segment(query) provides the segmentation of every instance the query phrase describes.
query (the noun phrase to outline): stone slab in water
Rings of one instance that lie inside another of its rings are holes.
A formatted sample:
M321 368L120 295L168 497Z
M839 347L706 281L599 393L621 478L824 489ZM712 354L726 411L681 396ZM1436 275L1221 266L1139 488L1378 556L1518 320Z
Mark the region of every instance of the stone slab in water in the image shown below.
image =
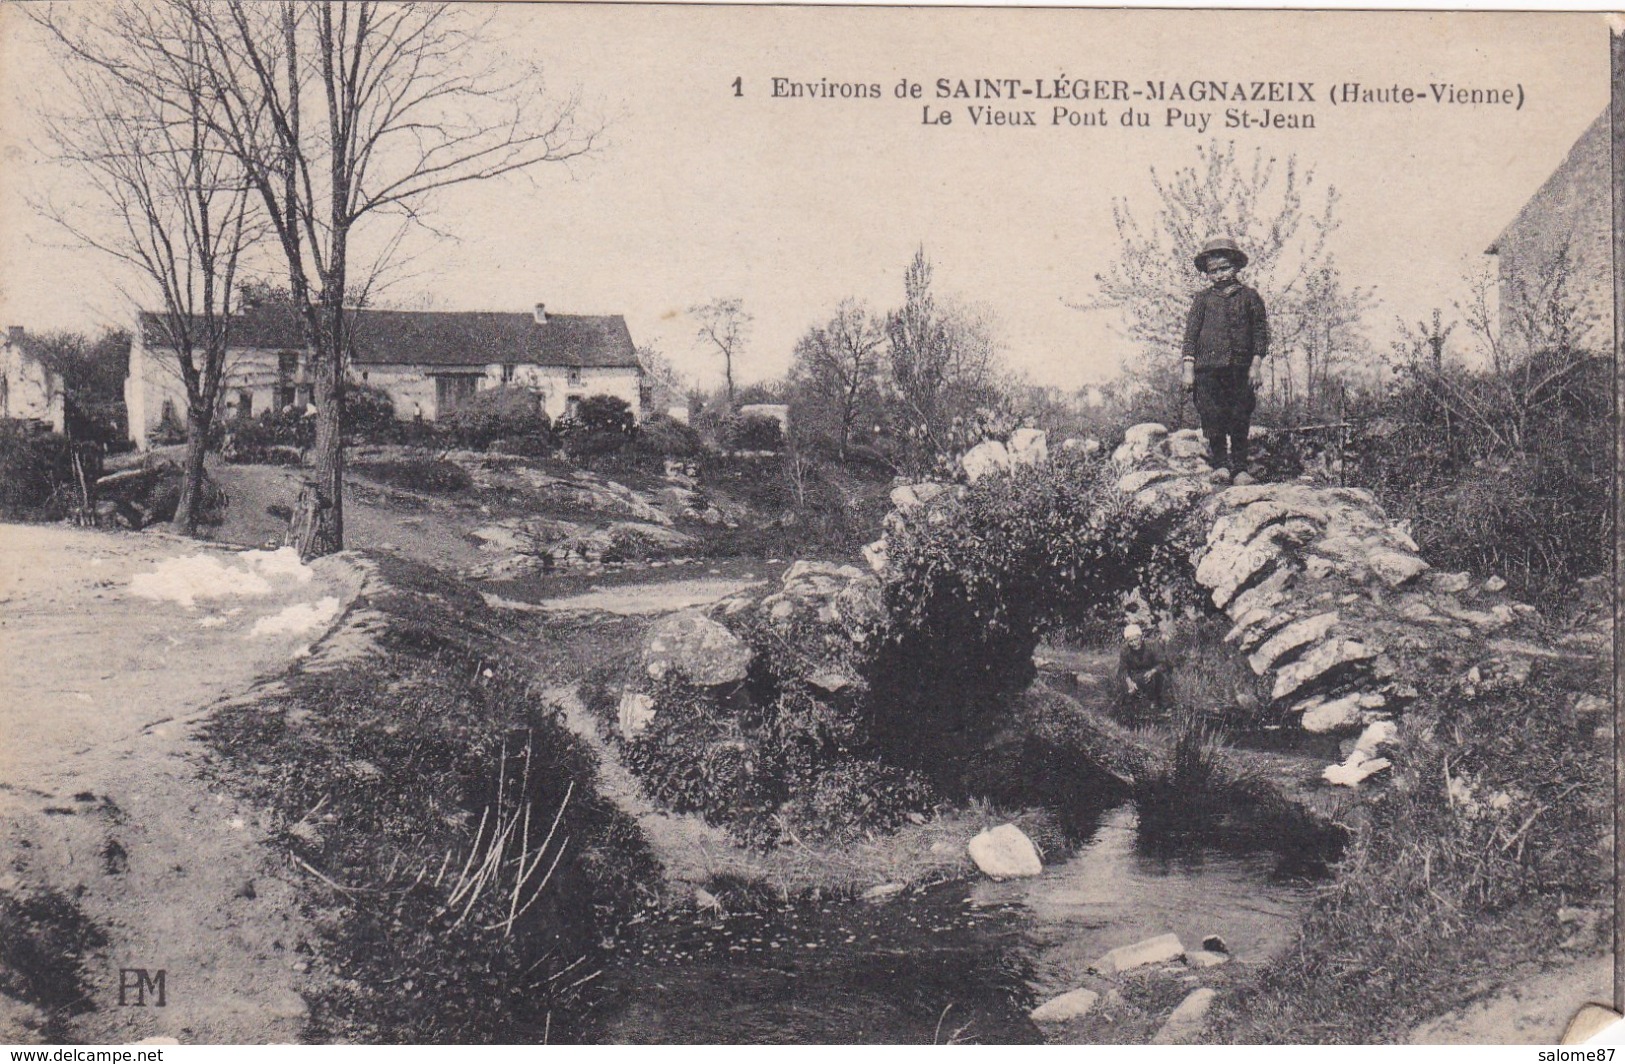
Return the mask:
M1041 874L1043 870L1042 862L1031 840L1014 824L1006 824L982 832L971 840L967 847L968 854L983 873L996 879L1028 877Z
M1176 960L1184 954L1184 949L1176 934L1169 933L1130 945L1119 947L1109 951L1091 965L1092 969L1104 975L1112 975L1141 966Z
M1099 1000L1099 994L1089 989L1079 988L1062 994L1033 1009L1030 1016L1033 1021L1041 1023L1057 1023L1079 1018L1087 1014Z

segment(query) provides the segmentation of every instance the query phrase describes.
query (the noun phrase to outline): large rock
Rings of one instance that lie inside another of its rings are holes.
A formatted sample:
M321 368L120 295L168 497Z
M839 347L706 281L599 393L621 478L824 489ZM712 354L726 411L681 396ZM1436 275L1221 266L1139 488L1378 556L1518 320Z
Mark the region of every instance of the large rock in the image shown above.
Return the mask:
M1162 1027L1151 1040L1153 1045L1182 1044L1195 1041L1201 1030L1203 1021L1217 994L1213 988L1200 988L1187 995L1169 1016Z
M1016 429L1012 434L1006 447L1011 461L1015 464L1036 465L1048 461L1047 435L1044 431L1030 428Z
M647 677L657 680L674 671L696 686L708 687L740 682L744 679L751 659L751 651L747 644L727 628L695 611L684 611L661 619L650 628L644 639L642 662Z
M630 738L639 734L652 722L656 715L656 710L653 700L648 694L630 689L624 689L619 706L618 717L619 728L623 737Z
M1165 426L1157 423L1143 423L1130 427L1125 433L1125 441L1112 455L1112 460L1120 465L1132 465L1149 460L1160 460L1166 457L1168 432Z
M1031 1011L1030 1018L1036 1023L1056 1023L1069 1021L1086 1015L1099 1000L1099 993L1085 988L1079 988L1062 994L1038 1006Z
M1284 667L1277 673L1271 696L1277 703L1294 699L1314 688L1323 686L1341 679L1349 673L1366 668L1376 656L1376 652L1355 639L1336 639L1321 644L1299 659Z
M1142 966L1178 960L1184 953L1184 947L1175 933L1170 933L1110 950L1091 965L1091 969L1103 975L1113 975Z
M995 879L1019 878L1040 875L1043 869L1042 862L1032 841L1014 824L1005 824L980 833L969 842L967 851L972 860L983 873Z
M988 440L977 445L961 457L960 463L968 482L973 483L992 473L1007 472L1011 467L1011 457L1004 443L994 440Z
M1264 642L1247 660L1254 673L1261 676L1304 648L1321 640L1339 621L1339 614L1334 610L1288 624Z
M1180 429L1167 437L1168 452L1172 459L1206 458L1209 452L1206 441L1199 429Z

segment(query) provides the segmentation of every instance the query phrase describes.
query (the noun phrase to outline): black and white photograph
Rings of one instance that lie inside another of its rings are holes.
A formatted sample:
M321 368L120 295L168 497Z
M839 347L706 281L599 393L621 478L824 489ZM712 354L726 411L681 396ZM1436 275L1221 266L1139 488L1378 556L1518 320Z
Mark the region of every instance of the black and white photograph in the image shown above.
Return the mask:
M1616 586L1620 217L1625 210L1625 19L1600 13L318 0L8 0L0 6L0 1042L14 1049L121 1045L153 1062L177 1045L1580 1045L1618 1042Z

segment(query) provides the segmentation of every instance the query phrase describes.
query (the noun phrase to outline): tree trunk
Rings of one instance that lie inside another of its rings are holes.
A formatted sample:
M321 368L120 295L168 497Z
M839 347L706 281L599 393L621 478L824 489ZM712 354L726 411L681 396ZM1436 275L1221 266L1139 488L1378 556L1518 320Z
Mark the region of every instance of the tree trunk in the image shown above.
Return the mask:
M292 530L292 541L303 561L343 550L343 449L342 445L343 401L340 359L336 352L329 352L316 371L315 400L317 406L316 437L313 452L313 477L299 497Z
M208 413L191 409L188 413L188 434L183 466L183 475L180 498L174 520L175 526L184 536L196 536L203 505L203 489L205 473L205 459L212 420Z

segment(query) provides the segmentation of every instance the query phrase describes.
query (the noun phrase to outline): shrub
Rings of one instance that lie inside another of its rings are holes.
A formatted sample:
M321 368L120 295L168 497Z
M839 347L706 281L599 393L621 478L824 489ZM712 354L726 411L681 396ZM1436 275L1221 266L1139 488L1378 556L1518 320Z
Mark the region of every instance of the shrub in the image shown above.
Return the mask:
M1538 962L1550 952L1559 906L1605 903L1611 873L1605 849L1613 800L1606 749L1577 725L1568 702L1574 695L1549 666L1537 665L1527 685L1498 690L1457 687L1411 707L1388 785L1369 801L1331 887L1318 898L1305 923L1299 947L1265 967L1255 984L1226 1007L1214 1035L1220 1041L1299 1041L1310 1023L1321 1041L1371 1043L1405 1038L1416 1024L1457 1006L1508 976L1508 957Z
M497 439L528 437L549 437L553 427L541 404L540 397L531 389L505 384L499 387L477 391L441 421L442 431L448 433L458 446L475 450L485 450Z
M1206 521L1195 508L1151 511L1134 506L1117 490L1115 470L1099 458L1061 454L1042 466L1018 468L1012 475L984 478L945 506L944 521L913 520L891 535L885 601L893 626L875 664L875 728L907 763L952 769L954 752L979 748L1001 719L1001 697L1026 685L1033 678L1032 653L1044 627L1119 616L1124 597L1135 590L1160 613L1175 615L1204 607L1189 558L1205 537Z
M630 436L636 428L636 418L630 406L624 399L606 394L595 394L582 399L578 404L574 420L580 431L587 433L617 433L623 436Z
M738 451L778 451L783 448L784 438L781 425L778 419L765 415L752 414L747 416L735 415L725 419L721 426L721 437L725 448Z
M662 457L687 458L699 455L704 449L698 432L689 426L663 416L656 416L645 420L639 427L635 441L638 451Z
M344 414L346 434L362 442L381 444L399 442L400 430L392 397L381 388L364 384L358 385L352 384L346 390Z
M60 519L74 507L79 496L79 471L75 467L75 455L92 489L101 469L100 447L90 443L75 443L56 433L38 433L6 428L0 430L0 516L9 519Z
M573 459L589 459L618 454L624 450L631 441L629 435L616 431L591 431L579 428L573 428L564 435L564 451Z
M314 446L316 418L297 411L267 411L253 418L229 420L222 427L221 455L226 461L238 464L298 464L298 454Z
M472 479L464 469L450 461L428 458L407 458L399 460L352 463L351 467L354 472L395 488L435 495L453 494L472 487Z

